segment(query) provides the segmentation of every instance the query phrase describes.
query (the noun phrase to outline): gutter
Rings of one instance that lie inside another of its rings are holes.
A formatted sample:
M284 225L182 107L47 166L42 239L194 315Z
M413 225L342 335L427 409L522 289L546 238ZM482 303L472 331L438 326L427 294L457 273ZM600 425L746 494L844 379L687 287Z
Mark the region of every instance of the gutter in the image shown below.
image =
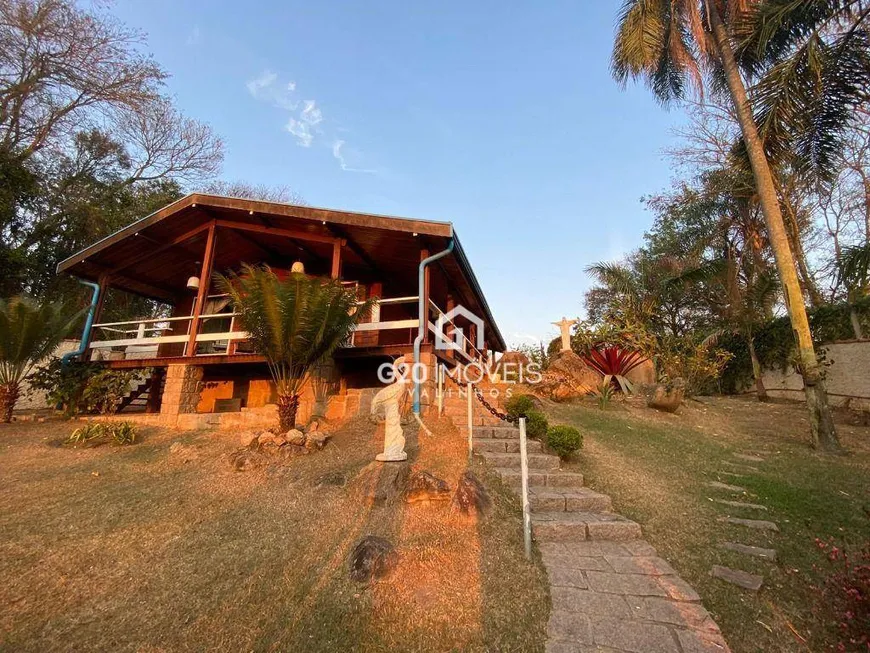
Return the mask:
M423 260L419 263L418 286L418 334L414 341L414 366L416 367L420 360L420 347L428 327L428 306L424 305L425 300L423 291L425 282L425 270L428 265L451 253L454 248L454 238L451 236L446 249ZM411 373L414 384L413 405L413 412L419 422L420 410L420 381L418 373Z
M86 351L89 343L97 306L100 296L100 286L92 282L79 279L80 283L91 288L93 292L92 298L83 329L79 349L65 354L61 358L62 367L66 367L72 359L83 355Z

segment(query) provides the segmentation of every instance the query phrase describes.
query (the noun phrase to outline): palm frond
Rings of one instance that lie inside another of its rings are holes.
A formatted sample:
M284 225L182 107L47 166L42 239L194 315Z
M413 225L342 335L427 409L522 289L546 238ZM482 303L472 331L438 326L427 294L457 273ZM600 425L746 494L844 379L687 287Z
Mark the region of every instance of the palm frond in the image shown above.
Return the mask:
M353 291L344 287L338 281L296 274L282 280L267 266L255 267L244 264L241 271L227 276L216 275L218 286L231 297L242 326L248 333L255 350L265 356L280 394L297 394L312 370L333 354L336 349L349 340L358 323L367 317L375 300L371 299L360 303Z
M0 384L18 384L23 380L35 365L52 354L62 340L70 331L80 313L72 315L66 304L56 303L40 303L23 295L6 300L0 300Z

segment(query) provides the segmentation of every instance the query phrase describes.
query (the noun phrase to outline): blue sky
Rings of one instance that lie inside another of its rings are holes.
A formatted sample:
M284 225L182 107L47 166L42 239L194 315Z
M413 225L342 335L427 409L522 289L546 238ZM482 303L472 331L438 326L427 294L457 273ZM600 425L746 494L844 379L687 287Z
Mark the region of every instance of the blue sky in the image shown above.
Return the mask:
M226 142L225 179L292 187L311 205L453 222L507 341L556 336L552 321L581 314L583 292L590 284L582 268L594 261L616 258L637 245L652 219L638 200L667 186L671 175L662 151L673 139L671 131L683 118L679 111L663 111L641 85L620 90L607 69L618 2L556 1L541 3L466 2L412 3L393 0L354 2L120 0L112 9L124 23L147 32L147 48L172 75L167 86L187 115L210 123Z

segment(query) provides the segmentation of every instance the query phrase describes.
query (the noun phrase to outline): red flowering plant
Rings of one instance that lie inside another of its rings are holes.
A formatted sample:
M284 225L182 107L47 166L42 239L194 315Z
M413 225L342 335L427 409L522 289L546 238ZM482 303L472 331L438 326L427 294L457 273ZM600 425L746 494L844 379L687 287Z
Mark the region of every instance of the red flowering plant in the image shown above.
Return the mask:
M836 546L832 537L827 541L816 538L816 545L825 555L829 564L824 584L820 589L826 601L838 614L838 628L840 632L840 639L836 651L859 651L870 652L870 541L864 544L862 548L856 551L849 552L845 548Z

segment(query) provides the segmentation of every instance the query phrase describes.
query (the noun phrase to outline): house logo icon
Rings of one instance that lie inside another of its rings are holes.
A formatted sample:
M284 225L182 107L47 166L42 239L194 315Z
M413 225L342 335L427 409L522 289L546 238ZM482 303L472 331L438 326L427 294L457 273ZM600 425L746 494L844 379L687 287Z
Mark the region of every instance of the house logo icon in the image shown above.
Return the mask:
M458 305L446 313L441 313L438 318L435 330L435 349L445 351L450 350L465 352L464 342L467 338L462 328L456 326L455 321L457 317L463 317L475 326L475 342L470 344L481 352L484 348L484 321L462 305ZM452 326L452 335L445 332L448 325Z

